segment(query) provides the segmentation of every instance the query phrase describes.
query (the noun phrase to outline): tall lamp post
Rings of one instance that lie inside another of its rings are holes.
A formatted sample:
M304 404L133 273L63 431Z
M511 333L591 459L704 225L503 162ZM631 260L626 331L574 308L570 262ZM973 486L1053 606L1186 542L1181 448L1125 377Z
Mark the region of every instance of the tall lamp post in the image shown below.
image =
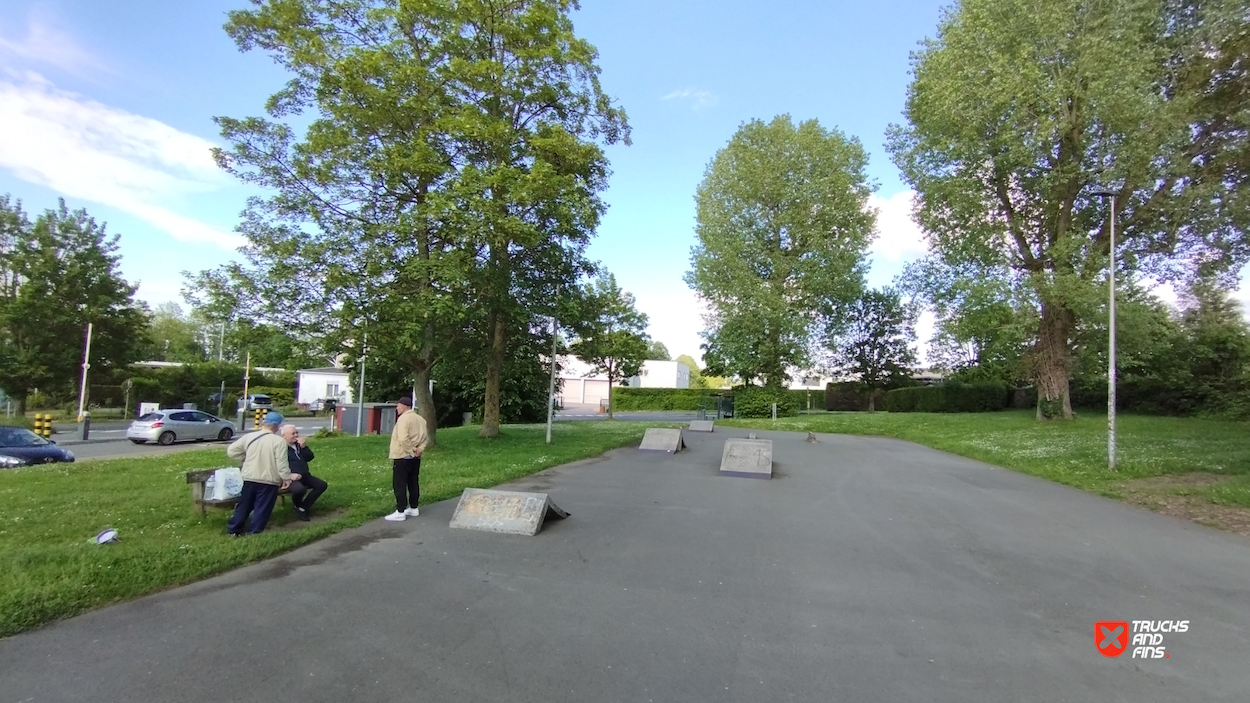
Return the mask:
M1116 252L1115 233L1117 191L1105 187L1097 189L1092 193L1096 196L1109 198L1110 204L1109 227L1109 320L1108 337L1109 341L1108 354L1108 437L1107 441L1108 461L1108 468L1112 470L1116 469L1116 318L1115 285Z

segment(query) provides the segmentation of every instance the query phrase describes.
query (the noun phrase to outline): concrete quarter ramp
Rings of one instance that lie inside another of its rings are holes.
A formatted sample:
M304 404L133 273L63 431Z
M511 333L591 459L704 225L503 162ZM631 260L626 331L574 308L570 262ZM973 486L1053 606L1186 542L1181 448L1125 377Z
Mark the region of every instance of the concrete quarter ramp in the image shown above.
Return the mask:
M687 429L691 432L714 432L714 422L710 420L698 420L690 422L690 423Z
M675 454L686 447L682 434L682 430L676 429L647 428L639 448L641 451L660 452Z
M466 488L463 493L448 526L453 528L532 536L540 532L546 518L563 519L569 515L553 503L548 494Z
M766 479L772 479L772 471L773 441L764 439L727 439L724 445L719 473L724 476Z

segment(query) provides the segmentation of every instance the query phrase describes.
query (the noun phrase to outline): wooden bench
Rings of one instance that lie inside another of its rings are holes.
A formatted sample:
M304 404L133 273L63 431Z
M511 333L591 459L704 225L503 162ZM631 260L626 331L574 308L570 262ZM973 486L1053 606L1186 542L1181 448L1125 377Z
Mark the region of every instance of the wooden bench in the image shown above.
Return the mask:
M194 505L198 506L202 516L206 516L208 507L234 507L240 498L235 497L219 500L205 500L204 493L206 482L212 476L216 469L205 470L192 471L186 472L186 481L191 487L191 494ZM285 505L286 496L290 494L289 487L279 489L278 495Z

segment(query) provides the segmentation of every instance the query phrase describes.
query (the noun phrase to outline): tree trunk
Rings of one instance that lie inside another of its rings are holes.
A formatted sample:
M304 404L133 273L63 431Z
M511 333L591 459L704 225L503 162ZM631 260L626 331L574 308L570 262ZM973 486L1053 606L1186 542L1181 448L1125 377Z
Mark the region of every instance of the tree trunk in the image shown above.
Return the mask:
M611 364L609 366L607 375L609 384L608 389L608 414L609 420L614 420L614 411L612 399L612 391L614 384L614 370Z
M868 413L875 413L875 389L871 385L868 389Z
M501 383L505 352L506 341L505 337L506 325L503 314L496 309L491 309L487 318L489 341L485 388L483 424L478 436L482 438L492 438L500 435L500 407Z
M430 387L430 366L426 364L421 364L415 369L414 378L414 399L419 413L426 423L427 428L428 446L436 446L437 420L436 409Z
M27 393L22 393L15 397L17 408L16 412L18 417L24 418L27 410Z
M1036 416L1039 421L1058 418L1069 420L1073 418L1070 397L1069 380L1071 360L1069 343L1075 320L1073 312L1064 304L1043 302L1038 339L1035 347L1033 361L1034 379L1037 390L1037 405Z

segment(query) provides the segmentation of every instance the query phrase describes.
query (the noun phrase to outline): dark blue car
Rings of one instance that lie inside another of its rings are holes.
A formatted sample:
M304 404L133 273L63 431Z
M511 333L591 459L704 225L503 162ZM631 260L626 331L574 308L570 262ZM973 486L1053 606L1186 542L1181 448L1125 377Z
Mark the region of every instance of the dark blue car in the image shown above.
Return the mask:
M72 462L76 459L72 453L59 447L54 443L46 440L27 429L16 427L0 426L0 469L60 462Z

